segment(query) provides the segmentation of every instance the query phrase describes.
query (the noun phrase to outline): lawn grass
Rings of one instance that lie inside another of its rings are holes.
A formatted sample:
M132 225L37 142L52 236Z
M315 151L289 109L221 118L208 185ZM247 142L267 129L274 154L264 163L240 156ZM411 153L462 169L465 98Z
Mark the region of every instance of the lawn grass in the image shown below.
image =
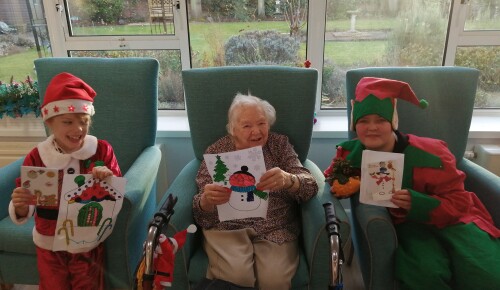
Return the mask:
M374 61L385 55L385 51L387 46L387 41L358 41L354 42L348 41L343 42L326 42L325 45L324 58L331 60L337 65L344 67L349 67L360 64L365 65L373 65Z
M27 51L7 56L0 57L0 81L5 82L9 82L11 77L13 76L15 81L24 81L29 73L31 78L36 79L36 75L34 71L34 65L33 60L37 59L38 55L36 49L34 48Z
M190 34L190 44L195 58L211 52L217 44L222 45L232 36L241 34L242 32L260 30L276 30L285 34L289 33L288 23L284 21L256 21L252 22L190 22L189 26ZM325 42L325 59L332 59L336 65L348 66L360 62L369 63L383 55L386 46L384 41L371 41L367 42ZM33 48L32 50L8 56L0 57L0 80L8 81L13 74L15 80L24 80L29 72L31 77L36 78L33 69L33 60L39 57ZM84 27L74 27L74 35L151 35L151 28L148 23L144 25L127 25ZM389 29L393 24L393 20L389 19L364 20L360 19L356 23L356 29L360 30L379 29ZM326 22L327 31L346 31L350 29L350 20L336 20ZM304 60L306 50L305 43L301 43L299 58ZM303 27L304 34L307 27Z

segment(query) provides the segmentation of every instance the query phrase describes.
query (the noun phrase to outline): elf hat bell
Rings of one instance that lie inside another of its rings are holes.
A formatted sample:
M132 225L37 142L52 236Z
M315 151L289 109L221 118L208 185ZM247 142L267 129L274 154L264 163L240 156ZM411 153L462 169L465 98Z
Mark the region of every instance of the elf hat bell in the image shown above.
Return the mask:
M355 92L355 99L351 101L352 108L350 129L354 131L355 127L357 121L364 116L372 114L376 114L391 122L393 129L397 131L398 125L398 118L396 106L398 98L409 102L421 108L426 108L428 105L427 101L418 99L408 83L396 80L382 78L368 77L363 77L358 83Z

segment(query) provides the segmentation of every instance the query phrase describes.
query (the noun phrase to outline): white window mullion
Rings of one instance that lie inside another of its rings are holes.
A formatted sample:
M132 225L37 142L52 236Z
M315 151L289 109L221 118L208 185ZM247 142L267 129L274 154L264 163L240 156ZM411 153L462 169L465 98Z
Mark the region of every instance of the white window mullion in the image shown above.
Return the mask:
M55 57L63 57L67 56L65 42L65 36L64 17L65 19L64 5L62 0L43 0L43 5L46 19L51 46L52 55Z
M326 21L326 0L311 0L309 3L308 15L307 48L307 57L312 63L312 67L318 70L318 78L316 98L316 111L320 111L321 105L321 101L322 73L324 57L324 41Z

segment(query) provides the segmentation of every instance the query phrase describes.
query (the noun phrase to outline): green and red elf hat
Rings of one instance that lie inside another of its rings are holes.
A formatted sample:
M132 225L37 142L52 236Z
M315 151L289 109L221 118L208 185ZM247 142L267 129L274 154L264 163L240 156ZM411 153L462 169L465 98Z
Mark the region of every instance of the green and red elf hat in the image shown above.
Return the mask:
M429 105L425 99L419 100L411 88L408 83L390 79L370 77L363 77L358 83L355 92L355 99L351 101L352 108L350 130L355 131L355 125L359 119L367 115L376 114L392 123L393 130L397 130L398 126L398 116L396 107L397 99L402 99L411 103L423 109Z
M47 87L43 103L41 107L42 115L44 121L55 116L68 113L85 113L92 116L95 113L93 105L93 101L96 93L89 85L79 78L67 72L63 72L53 77Z

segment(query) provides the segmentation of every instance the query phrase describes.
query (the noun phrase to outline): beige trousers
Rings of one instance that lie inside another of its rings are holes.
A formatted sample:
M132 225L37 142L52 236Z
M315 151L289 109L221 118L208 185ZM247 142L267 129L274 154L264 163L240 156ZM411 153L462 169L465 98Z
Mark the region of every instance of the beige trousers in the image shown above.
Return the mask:
M243 229L231 231L203 230L204 238L204 248L208 256L209 264L207 271L207 278L212 279L216 278L225 280L241 286L250 287L258 286L259 289L266 290L291 289L291 280L295 273L299 262L298 249L297 241L289 242L280 245L266 240L256 239L256 232L252 229Z

